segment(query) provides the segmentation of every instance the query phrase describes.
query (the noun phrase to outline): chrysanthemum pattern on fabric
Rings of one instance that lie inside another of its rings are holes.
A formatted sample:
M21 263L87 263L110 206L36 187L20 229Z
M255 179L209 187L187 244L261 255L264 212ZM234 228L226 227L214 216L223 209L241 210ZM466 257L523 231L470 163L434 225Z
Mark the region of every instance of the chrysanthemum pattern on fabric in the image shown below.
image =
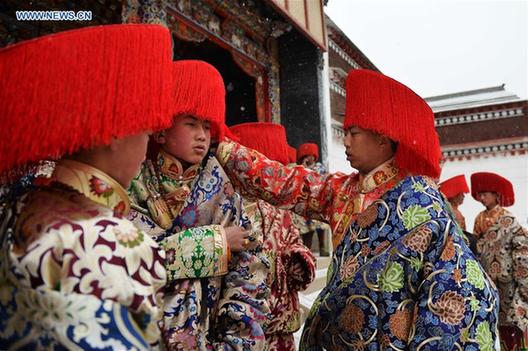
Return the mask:
M79 347L83 349L147 349L158 344L160 339L159 322L162 316L162 289L167 278L163 265L164 253L153 240L126 220L115 216L113 209L90 200L90 194L80 194L62 183L52 183L20 198L12 208L20 210L2 218L9 229L2 233L2 251L0 258L0 349L8 349L14 342L32 349L59 349ZM84 189L90 188L87 182Z
M440 194L421 177L408 177L370 206L377 207L377 219L366 227L353 222L349 232L357 235L345 235L334 256L329 284L320 294L305 325L301 344L303 350L338 349L349 349L350 345L366 350L380 350L388 348L432 350L482 350L495 345L498 316L498 293L459 234L451 216L446 211ZM369 247L384 247L365 255L361 254L364 243ZM350 259L357 259L352 271L348 268ZM465 332L468 337L462 337L461 331ZM335 323L337 317L342 323ZM457 278L455 271L462 276Z
M423 351L440 350L493 350L498 344L498 292L459 233L459 229L432 179L425 177L407 177L391 167L391 163L381 164L381 171L390 177L376 177L378 170L373 174L373 187L365 186L360 192L357 175L332 174L321 176L302 167L286 167L269 160L233 142L220 144L218 153L220 161L233 181L247 193L264 198L275 205L293 210L299 214L322 219L330 223L334 232L343 230L343 237L337 247L328 271L328 284L319 295L306 322L301 343L301 350L354 350L419 349ZM375 182L385 178L390 179L384 183ZM347 210L358 206L357 212ZM348 213L357 213L348 219Z
M221 166L213 155L209 155L204 165L188 183L189 193L179 206L179 211L173 218L168 230L162 230L149 216L136 212L132 214L134 223L153 229L148 231L167 252L166 268L170 283L165 290L163 339L167 350L205 350L230 349L244 351L265 349L265 340L263 326L268 320L269 308L266 301L269 290L265 283L269 268L269 262L261 252L262 236L253 231L250 240L260 242L256 250L233 253L228 266L228 255L222 226L240 226L250 229L251 224L243 209L242 200L233 188ZM155 172L144 167L141 175L134 180L133 189L153 191L151 184L166 183L155 196L164 195L163 189L178 190L179 182L165 174L161 180ZM132 196L137 200L149 198L137 193ZM140 206L154 210L144 202L138 201ZM174 162L165 156L163 163Z

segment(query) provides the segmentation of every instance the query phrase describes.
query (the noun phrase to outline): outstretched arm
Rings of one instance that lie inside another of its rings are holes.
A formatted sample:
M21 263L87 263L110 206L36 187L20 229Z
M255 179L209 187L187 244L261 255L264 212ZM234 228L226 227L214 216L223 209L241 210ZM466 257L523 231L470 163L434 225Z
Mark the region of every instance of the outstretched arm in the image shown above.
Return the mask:
M301 215L326 221L331 217L332 205L337 190L348 177L343 174L335 174L321 175L316 172L301 166L289 167L268 159L256 151L245 147L233 141L220 143L217 152L217 157L237 189L241 189L245 194L254 197L260 198L274 205L284 209L289 209Z

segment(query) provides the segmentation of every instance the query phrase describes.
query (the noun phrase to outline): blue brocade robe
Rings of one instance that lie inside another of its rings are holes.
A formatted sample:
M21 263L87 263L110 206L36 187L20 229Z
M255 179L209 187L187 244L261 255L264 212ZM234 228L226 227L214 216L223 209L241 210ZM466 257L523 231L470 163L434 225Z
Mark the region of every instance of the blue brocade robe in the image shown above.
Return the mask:
M464 241L456 224L434 184L426 177L407 177L367 208L351 226L336 250L328 276L328 284L321 292L313 306L305 325L301 343L301 350L490 350L495 350L497 345L498 297L496 289Z
M389 160L360 179L358 174L345 175L339 173L322 176L303 167L286 167L234 142L220 143L217 155L232 182L250 195L260 197L280 208L290 209L298 214L330 222L334 234L335 250L327 284L314 304L305 325L300 345L300 350L450 350L485 351L498 350L497 324L499 307L497 290L464 241L461 232L434 182L428 177L408 176Z

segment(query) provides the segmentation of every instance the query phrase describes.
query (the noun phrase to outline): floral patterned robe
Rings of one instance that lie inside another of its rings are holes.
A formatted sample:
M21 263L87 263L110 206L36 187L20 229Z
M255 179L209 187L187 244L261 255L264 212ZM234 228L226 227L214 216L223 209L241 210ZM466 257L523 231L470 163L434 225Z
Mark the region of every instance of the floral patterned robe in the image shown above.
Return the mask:
M232 254L230 259L223 227L236 225L250 229L251 225L243 209L242 199L234 190L225 173L213 155L208 155L203 168L198 165L183 172L180 162L166 153L160 152L156 165L147 160L140 174L133 182L131 188L132 196L138 205L129 218L155 238L167 252L166 266L168 282L165 290L163 340L168 350L262 350L266 347L263 326L268 319L269 309L266 300L269 290L265 283L270 263L260 251L261 247L255 250ZM249 239L262 242L262 237L254 231Z
M462 230L466 230L466 225L465 218L461 212L458 208L458 206L455 206L451 204L451 205L455 219L457 222L457 223Z
M383 350L387 349L410 350L493 350L497 348L498 300L497 291L459 234L456 224L434 182L426 177L404 177L389 160L364 178L377 178L379 185L370 191L379 194L376 198L367 191L347 197L360 181L356 176L329 175L322 177L301 167L285 167L233 142L221 144L218 156L232 180L254 195L263 197L274 204L294 209L297 213L317 216L331 222L333 228L339 227L343 218L338 206L342 202L363 208L347 223L346 232L336 249L328 276L328 283L317 299L306 322L301 343L301 350ZM364 208L364 198L373 200ZM392 185L384 187L392 179Z
M316 220L309 218L307 218L294 214L293 219L302 236L307 235L311 235L312 237L318 233L319 231L324 232L322 236L325 240L332 237L332 235L330 227L327 223ZM325 167L321 162L315 162L312 166L308 168L316 172L321 175L328 173ZM322 242L324 243L319 243L319 252L320 256L328 256L331 250L327 247L326 242Z
M96 169L78 162L63 160L58 163L51 179L20 197L4 213L0 230L2 249L0 256L0 349L22 348L27 349L83 349L146 350L158 344L160 337L158 323L161 318L162 288L167 280L163 265L164 253L154 241L123 218L129 207L126 191L108 176Z
M300 328L300 308L298 292L307 288L315 277L315 258L311 252L302 242L299 231L294 224L292 218L293 212L279 209L261 200L253 201L244 198L245 209L254 229L262 231L264 239L263 251L267 256L271 264L271 268L267 278L268 285L271 290L268 301L271 311L271 318L265 332L268 351L281 351L296 350L293 333Z
M476 217L475 227L479 234L477 244L477 249L480 255L480 262L497 286L499 291L500 299L500 307L499 322L500 326L516 326L522 331L528 330L528 232L518 222L511 213L498 205L497 207L489 211L483 211Z

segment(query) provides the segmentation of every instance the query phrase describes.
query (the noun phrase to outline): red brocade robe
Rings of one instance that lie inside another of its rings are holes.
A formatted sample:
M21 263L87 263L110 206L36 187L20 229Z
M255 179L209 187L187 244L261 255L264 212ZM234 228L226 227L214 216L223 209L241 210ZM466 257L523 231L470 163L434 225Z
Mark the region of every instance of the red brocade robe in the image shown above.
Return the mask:
M302 242L299 231L292 221L292 212L279 209L261 200L254 202L244 198L245 210L253 225L253 229L262 231L264 240L263 247L263 252L268 258L272 266L267 277L267 284L271 290L268 300L271 312L271 319L265 331L268 351L278 351L295 350L293 333L297 331L301 325L300 307L298 292L305 289L314 280L316 259L311 252Z

